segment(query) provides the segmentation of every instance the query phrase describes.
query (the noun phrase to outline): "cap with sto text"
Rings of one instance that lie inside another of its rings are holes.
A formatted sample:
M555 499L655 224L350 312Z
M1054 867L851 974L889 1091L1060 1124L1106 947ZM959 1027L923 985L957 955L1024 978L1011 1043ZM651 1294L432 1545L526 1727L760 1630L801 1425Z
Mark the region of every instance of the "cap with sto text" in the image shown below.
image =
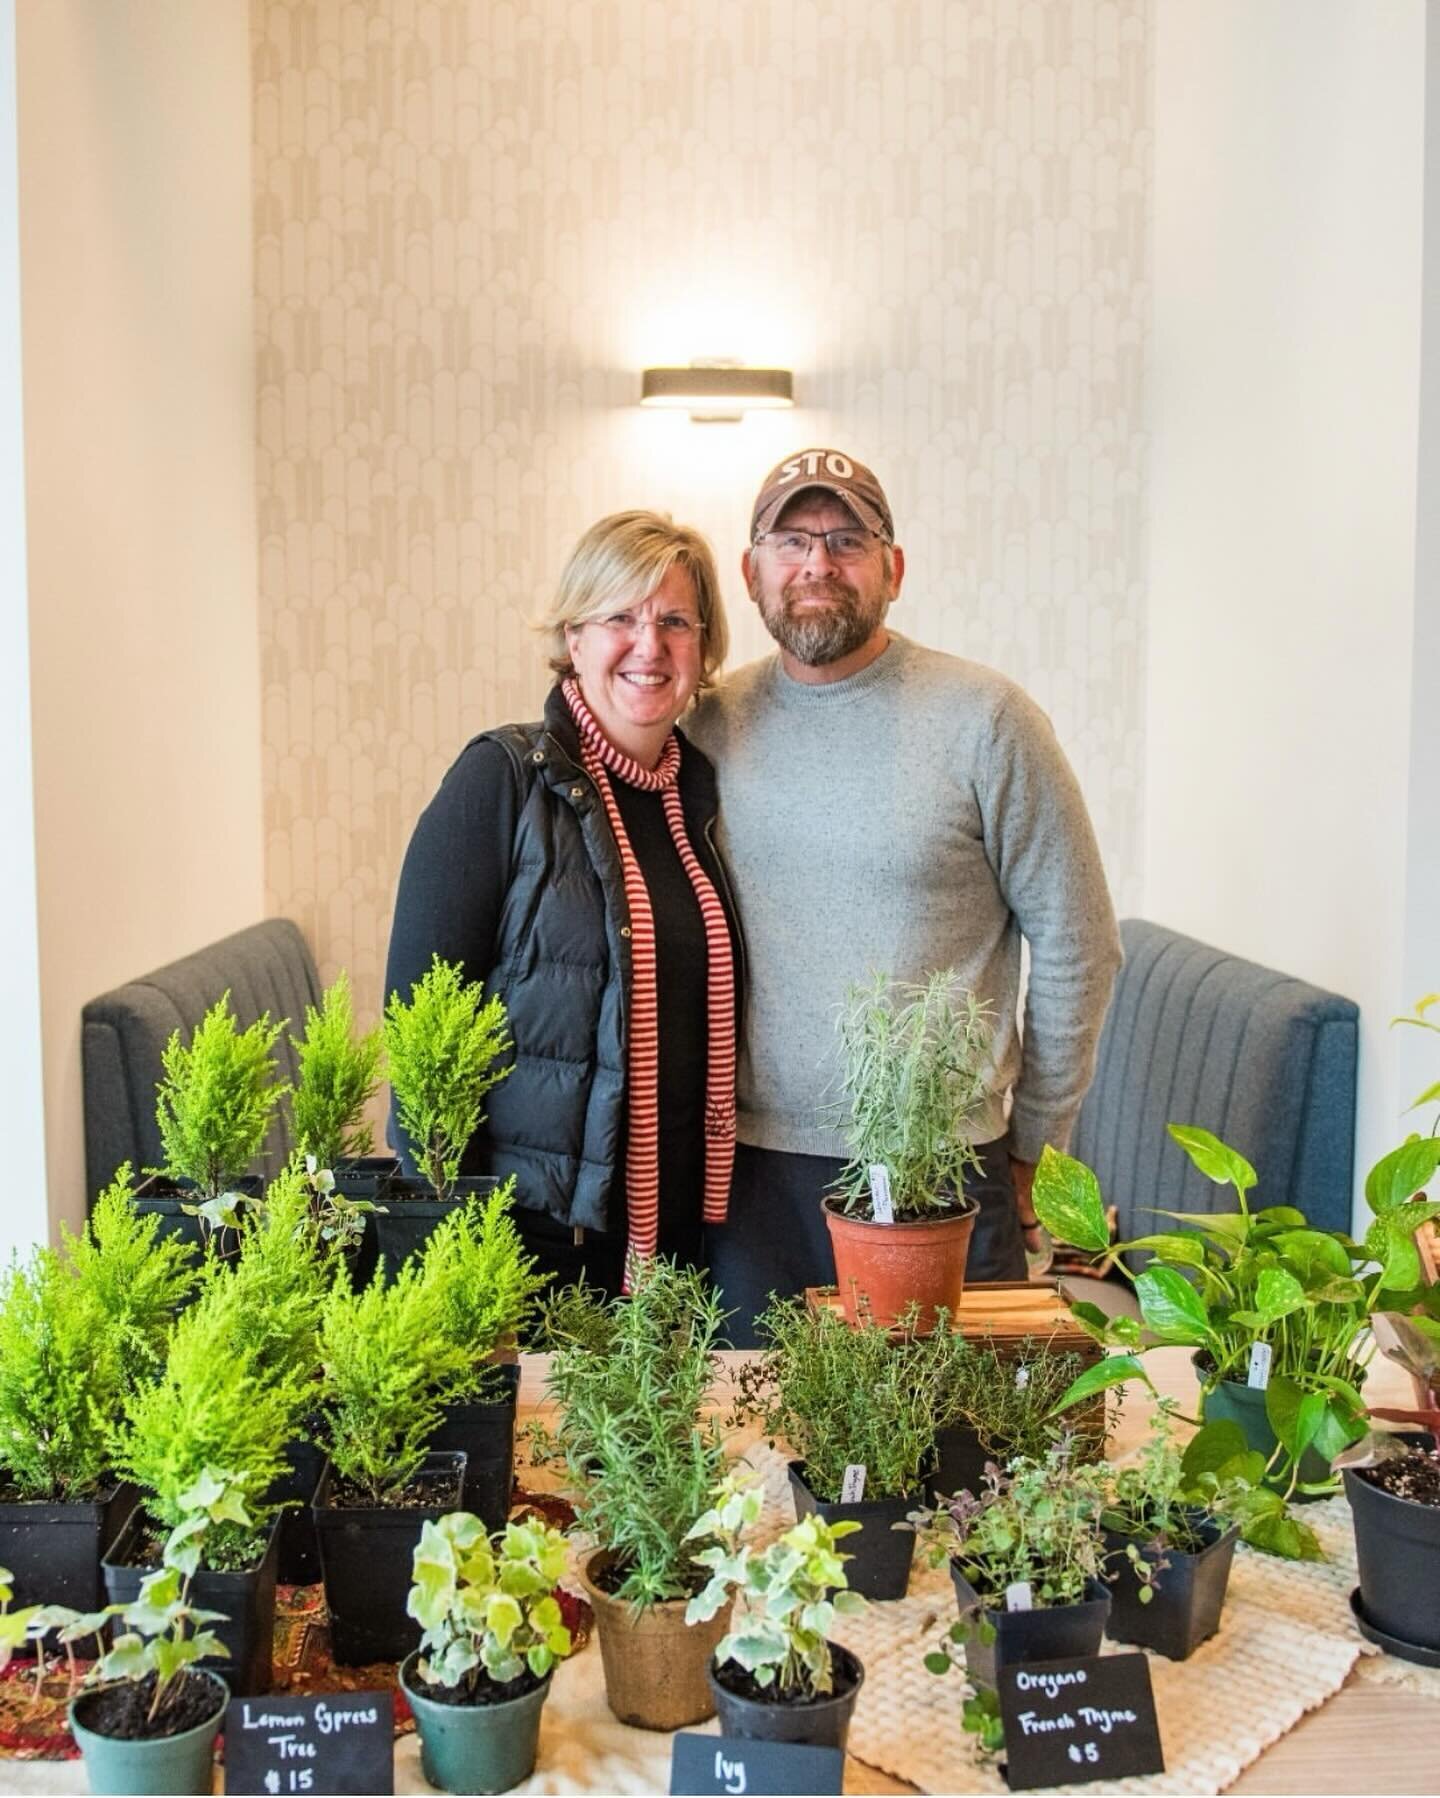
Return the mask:
M861 525L891 542L895 541L892 514L883 489L869 468L838 451L818 448L801 451L778 464L764 480L753 508L750 537L752 542L771 529L786 503L800 492L818 488L834 495L850 508Z

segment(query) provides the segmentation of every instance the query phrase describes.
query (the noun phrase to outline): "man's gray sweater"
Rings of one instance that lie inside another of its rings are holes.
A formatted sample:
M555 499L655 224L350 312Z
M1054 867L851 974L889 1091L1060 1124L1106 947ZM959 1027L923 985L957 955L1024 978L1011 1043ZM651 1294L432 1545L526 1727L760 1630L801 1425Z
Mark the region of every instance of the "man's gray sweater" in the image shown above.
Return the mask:
M703 699L681 728L716 762L720 786L720 840L735 883L750 971L740 1072L740 1140L760 1148L833 1157L846 1154L843 1136L821 1113L836 1097L836 1016L846 988L877 971L910 982L952 965L994 1018L994 1082L986 1113L972 1132L978 1144L1005 1134L1005 1095L1013 1089L1011 1154L1034 1161L1046 1142L1064 1148L1093 1071L1096 1045L1121 953L1101 858L1077 782L1042 711L1016 685L998 673L892 634L888 649L859 673L835 683L808 686L787 677L776 655L742 668ZM1023 1044L1017 1019L1022 934L1031 949Z

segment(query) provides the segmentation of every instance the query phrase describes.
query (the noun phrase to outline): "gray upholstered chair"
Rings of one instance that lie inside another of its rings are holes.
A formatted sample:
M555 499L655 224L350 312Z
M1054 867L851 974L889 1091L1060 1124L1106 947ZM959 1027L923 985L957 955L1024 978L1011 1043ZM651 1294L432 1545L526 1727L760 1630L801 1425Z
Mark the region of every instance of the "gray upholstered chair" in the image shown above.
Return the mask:
M1125 959L1100 1041L1096 1075L1077 1124L1071 1151L1097 1172L1107 1201L1117 1206L1122 1239L1166 1226L1150 1207L1205 1213L1234 1208L1233 1193L1201 1176L1165 1131L1168 1121L1204 1126L1247 1157L1258 1173L1257 1203L1295 1205L1318 1227L1348 1230L1351 1221L1358 1016L1355 1003L1141 919L1121 922Z
M303 1031L305 1006L319 1004L321 989L315 962L300 930L290 920L274 919L249 927L91 1001L82 1012L82 1048L88 1197L90 1203L127 1158L137 1171L161 1164L162 1150L155 1118L155 1088L162 1072L161 1051L176 1027L186 1036L227 989L241 1027L248 1027L262 1012L291 1022L276 1044L279 1078L293 1082L297 1068L288 1035ZM253 1171L269 1175L282 1166L289 1153L288 1118L281 1107Z

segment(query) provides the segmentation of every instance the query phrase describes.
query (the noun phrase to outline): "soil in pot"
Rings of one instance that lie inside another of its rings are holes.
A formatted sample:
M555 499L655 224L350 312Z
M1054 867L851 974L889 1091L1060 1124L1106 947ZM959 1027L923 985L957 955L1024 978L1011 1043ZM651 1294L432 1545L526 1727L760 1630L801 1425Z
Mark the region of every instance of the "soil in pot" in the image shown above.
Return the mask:
M405 1613L412 1577L412 1556L425 1520L435 1521L459 1507L464 1468L463 1453L430 1454L416 1477L391 1506L380 1507L337 1480L332 1466L323 1473L313 1503L335 1662L346 1666L399 1661L419 1646L420 1626Z
M1141 1583L1126 1551L1126 1538L1112 1531L1106 1534L1112 1603L1105 1631L1112 1640L1147 1647L1173 1660L1185 1660L1218 1630L1239 1531L1211 1521L1195 1525L1204 1547L1194 1552L1143 1545L1142 1552L1152 1564L1163 1562L1153 1576L1149 1603L1140 1602Z
M1433 1657L1440 1649L1440 1608L1435 1601L1440 1585L1440 1459L1430 1447L1418 1446L1414 1454L1372 1468L1346 1468L1343 1482L1354 1520L1361 1610L1374 1629L1389 1639L1389 1651L1403 1658ZM1431 1437L1416 1438L1418 1444L1430 1444ZM1416 1650L1414 1657L1405 1655L1405 1646Z
M115 1479L91 1500L68 1503L23 1500L0 1484L0 1564L10 1569L14 1608L36 1603L52 1603L91 1613L106 1602L101 1557L109 1550L138 1498L136 1486Z
M717 1645L729 1627L732 1606L728 1602L712 1620L692 1626L685 1623L686 1599L655 1603L636 1615L628 1602L619 1599L607 1588L618 1584L622 1575L612 1554L602 1550L590 1558L580 1573L594 1612L605 1677L607 1702L617 1719L633 1727L670 1732L703 1721L715 1713L707 1668Z
M222 1675L235 1696L251 1696L268 1691L271 1687L278 1555L278 1518L269 1533L263 1556L255 1567L240 1572L200 1568L190 1588L195 1606L220 1613L223 1619L209 1626L229 1650L228 1658L198 1664ZM104 1579L110 1603L129 1603L137 1599L143 1578L158 1568L166 1531L153 1525L140 1507L134 1510L103 1561Z
M535 1766L542 1709L550 1688L550 1676L540 1679L526 1671L513 1681L497 1685L482 1674L474 1688L434 1685L418 1674L418 1655L411 1654L400 1668L400 1682L416 1718L421 1744L422 1772L431 1785L458 1794L504 1793L530 1776Z
M1081 1658L1098 1653L1111 1605L1111 1592L1102 1580L1087 1581L1085 1599L1073 1604L1018 1611L995 1608L991 1599L975 1591L952 1560L950 1571L961 1615L970 1624L965 1649L967 1669L973 1683L995 1689L1000 1667L1029 1662Z
M465 1176L457 1179L445 1200L436 1200L432 1187L425 1180L396 1175L386 1185L383 1200L384 1210L370 1215L377 1253L384 1261L387 1280L393 1279L396 1270L415 1253L421 1252L437 1225L462 1205L477 1197L487 1197L496 1190L501 1181L491 1176Z
M752 1675L732 1661L710 1666L710 1680L722 1735L845 1749L854 1708L865 1675L860 1659L846 1648L829 1642L833 1688L827 1696L809 1697L798 1691L787 1694L759 1686Z
M820 1501L806 1484L804 1463L790 1462L788 1468L797 1519L814 1512L830 1523L845 1520L861 1523L861 1531L845 1539L841 1551L851 1557L845 1565L849 1588L874 1601L904 1598L907 1589L916 1540L914 1531L893 1528L920 1504L916 1494L851 1503Z
M936 1309L943 1306L953 1315L959 1312L970 1240L979 1206L972 1200L961 1200L951 1211L923 1220L882 1224L846 1215L835 1199L825 1199L823 1207L836 1267L836 1289L847 1322L871 1321L889 1329L914 1302L920 1305L918 1327L921 1332L934 1329Z
M432 1450L459 1450L466 1454L462 1508L480 1517L490 1531L500 1528L508 1519L512 1497L515 1416L520 1376L519 1364L511 1363L499 1366L496 1377L497 1397L489 1403L447 1405L442 1422L430 1440Z
M163 1734L146 1734L145 1712L153 1694L153 1674L141 1682L85 1692L70 1705L71 1730L83 1754L92 1793L206 1795L212 1791L214 1745L222 1725L229 1693L222 1679L212 1673L187 1670L175 1708L167 1707Z

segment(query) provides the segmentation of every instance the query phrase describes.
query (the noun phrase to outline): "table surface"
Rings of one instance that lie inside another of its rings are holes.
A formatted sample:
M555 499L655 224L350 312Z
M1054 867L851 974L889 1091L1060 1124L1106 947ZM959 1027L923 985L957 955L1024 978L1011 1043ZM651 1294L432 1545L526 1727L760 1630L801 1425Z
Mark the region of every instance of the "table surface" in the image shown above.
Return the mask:
M1403 1793L1440 1795L1440 1701L1351 1680L1254 1762L1228 1790L1237 1793ZM557 1685L548 1706L539 1773L521 1791L665 1791L668 1787L668 1738L631 1730L615 1722L604 1705L596 1652L587 1651L564 1669L570 1689ZM80 1763L0 1762L0 1794L69 1794L86 1789ZM1196 1396L1187 1350L1153 1350L1146 1360L1158 1390L1190 1408ZM1144 1436L1150 1407L1144 1388L1127 1389L1110 1448L1114 1457L1133 1450ZM519 1404L520 1422L545 1413L546 1356L524 1356ZM844 1787L848 1794L906 1793L915 1789L850 1757ZM396 1744L396 1793L422 1793L431 1789L420 1776L417 1743L413 1735ZM1376 1403L1409 1403L1407 1383L1397 1368L1377 1359L1368 1385ZM717 1403L725 1404L733 1365L744 1357L727 1352L716 1389ZM567 1727L567 1714L583 1724L585 1754L570 1752L577 1731ZM526 1484L550 1484L544 1473L526 1471Z

